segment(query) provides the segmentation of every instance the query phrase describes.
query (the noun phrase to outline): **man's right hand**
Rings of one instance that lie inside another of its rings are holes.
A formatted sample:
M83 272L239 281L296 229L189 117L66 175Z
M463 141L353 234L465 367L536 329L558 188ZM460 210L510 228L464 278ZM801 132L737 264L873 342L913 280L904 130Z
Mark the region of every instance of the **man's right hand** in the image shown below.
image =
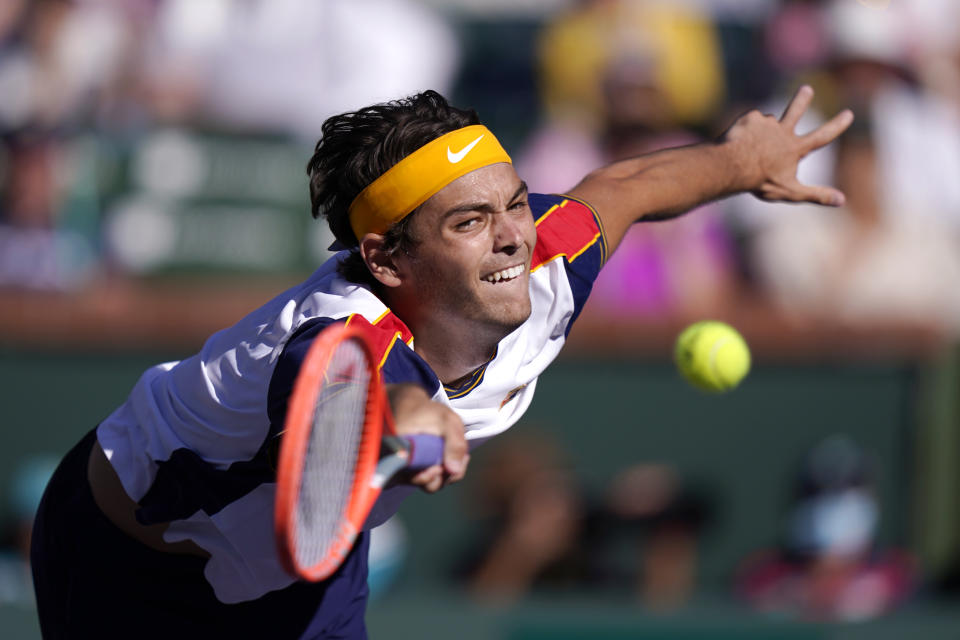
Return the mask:
M387 394L393 414L398 435L427 434L441 436L444 441L444 457L443 464L430 467L415 474L407 481L430 493L436 492L447 484L459 481L464 477L469 460L468 446L465 438L463 421L452 409L441 403L433 401L421 387L411 384L387 384Z

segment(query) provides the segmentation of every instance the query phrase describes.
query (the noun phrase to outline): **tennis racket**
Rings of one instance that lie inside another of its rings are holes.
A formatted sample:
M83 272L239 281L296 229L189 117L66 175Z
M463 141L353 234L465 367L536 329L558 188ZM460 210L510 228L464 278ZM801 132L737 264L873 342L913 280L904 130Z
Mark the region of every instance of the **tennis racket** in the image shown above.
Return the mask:
M274 520L279 556L287 572L309 581L320 581L332 574L346 557L381 490L390 478L403 469L420 470L443 462L443 439L433 435L397 436L384 389L368 338L360 328L337 324L326 328L312 343L303 362L290 397L279 455Z

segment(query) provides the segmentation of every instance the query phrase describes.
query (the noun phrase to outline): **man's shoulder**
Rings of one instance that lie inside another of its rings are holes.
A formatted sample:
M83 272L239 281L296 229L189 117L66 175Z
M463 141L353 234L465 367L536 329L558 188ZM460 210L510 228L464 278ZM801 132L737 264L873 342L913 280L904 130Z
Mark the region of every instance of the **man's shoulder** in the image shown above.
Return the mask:
M606 260L606 244L601 222L593 208L587 202L561 194L530 194L529 199L531 211L534 217L537 230L537 241L532 268L542 265L559 257L565 257L568 262L572 262L586 251L594 247L599 247L599 260L601 264Z

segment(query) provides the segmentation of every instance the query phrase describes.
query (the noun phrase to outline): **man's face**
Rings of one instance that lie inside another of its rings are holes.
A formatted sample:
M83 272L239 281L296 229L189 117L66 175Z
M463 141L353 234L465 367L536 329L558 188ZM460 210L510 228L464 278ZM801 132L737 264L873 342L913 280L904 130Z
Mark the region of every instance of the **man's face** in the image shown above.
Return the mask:
M499 163L475 170L452 182L425 202L411 223L411 234L416 243L408 255L398 251L394 259L415 301L417 315L429 318L430 323L447 322L465 332L476 332L477 338L502 338L523 323L530 315L529 271L533 249L536 241L536 230L527 199L527 189L510 164Z

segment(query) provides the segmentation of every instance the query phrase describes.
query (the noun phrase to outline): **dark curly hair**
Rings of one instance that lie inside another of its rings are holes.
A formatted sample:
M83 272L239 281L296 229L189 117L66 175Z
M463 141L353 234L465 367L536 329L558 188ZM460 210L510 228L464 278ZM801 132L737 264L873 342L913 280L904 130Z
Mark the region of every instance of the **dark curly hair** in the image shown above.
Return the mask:
M358 247L358 241L350 225L348 210L351 203L364 188L405 157L429 142L447 133L480 122L475 110L465 110L454 107L437 91L429 90L409 97L330 117L323 123L322 134L307 165L312 217L325 216L336 239L346 247ZM412 214L392 226L385 235L385 250L409 249L412 243L407 230ZM341 273L350 280L370 283L372 279L358 252L354 251L341 265Z

